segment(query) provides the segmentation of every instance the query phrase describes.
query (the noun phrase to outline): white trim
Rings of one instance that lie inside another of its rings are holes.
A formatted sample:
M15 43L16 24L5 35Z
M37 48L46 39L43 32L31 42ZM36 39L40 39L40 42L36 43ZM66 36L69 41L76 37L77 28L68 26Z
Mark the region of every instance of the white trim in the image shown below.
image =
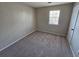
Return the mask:
M70 48L72 52L73 56L73 57L77 57L76 56L70 44Z
M52 32L40 30L36 30L39 31L44 32L56 35L67 37L66 36L65 34L61 34Z
M26 36L27 36L36 31L35 29L34 31L33 31L28 34L21 37L15 41L9 44L1 49L0 50L1 51L7 48L20 40Z
M73 57L76 57L75 52L74 54L73 48L72 48L70 43L68 39L68 38L67 36L67 40L69 44L69 46L73 55Z

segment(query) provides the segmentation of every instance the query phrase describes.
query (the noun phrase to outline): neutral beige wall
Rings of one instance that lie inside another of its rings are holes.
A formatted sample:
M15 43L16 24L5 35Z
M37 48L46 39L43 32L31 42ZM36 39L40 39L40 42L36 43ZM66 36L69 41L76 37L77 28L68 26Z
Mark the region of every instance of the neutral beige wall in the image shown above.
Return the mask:
M34 12L35 12L33 8L26 6L22 4L16 3L1 3L0 1L0 49L1 49L10 44L14 42L19 39L23 38L23 37L32 32L35 31L35 19L34 16L35 18Z
M52 33L57 35L61 35L66 36L67 32L70 19L72 11L72 4L64 4L66 5L61 5L48 7L43 7L45 8L41 7L43 8L38 8L37 11L37 30L45 32ZM59 21L59 25L50 25L48 24L49 18L49 11L52 10L60 10L60 16Z

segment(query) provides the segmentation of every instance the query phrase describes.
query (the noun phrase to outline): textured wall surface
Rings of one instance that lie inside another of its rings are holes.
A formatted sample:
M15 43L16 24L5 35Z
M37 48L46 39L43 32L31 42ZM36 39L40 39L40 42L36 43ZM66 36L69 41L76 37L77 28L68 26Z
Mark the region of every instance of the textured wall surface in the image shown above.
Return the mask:
M0 3L0 49L1 49L10 44L18 39L20 39L30 33L35 30L35 22L34 13L34 9L30 7L26 6L22 4L16 3Z
M60 35L66 36L69 24L72 12L72 4L65 4L63 5L54 6L48 7L43 7L45 8L41 7L43 8L38 8L37 11L37 30L46 32L55 34ZM49 20L49 11L51 10L60 10L59 24L60 25L50 25L48 24Z

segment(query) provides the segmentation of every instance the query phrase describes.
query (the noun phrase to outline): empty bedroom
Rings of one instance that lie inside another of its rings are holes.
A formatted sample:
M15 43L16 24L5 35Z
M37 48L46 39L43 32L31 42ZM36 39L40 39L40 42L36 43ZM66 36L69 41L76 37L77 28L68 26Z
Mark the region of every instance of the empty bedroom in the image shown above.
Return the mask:
M79 24L79 3L77 2L0 2L0 57L78 57L79 55Z

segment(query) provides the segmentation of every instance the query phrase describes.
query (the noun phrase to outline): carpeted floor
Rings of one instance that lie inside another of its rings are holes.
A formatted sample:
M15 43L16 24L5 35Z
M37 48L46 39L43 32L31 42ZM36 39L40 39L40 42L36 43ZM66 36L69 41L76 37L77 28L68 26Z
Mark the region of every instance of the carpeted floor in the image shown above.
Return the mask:
M35 32L22 39L11 46L0 52L0 56L3 57L72 57L72 54L67 41L65 38L65 37L58 36L46 33L37 31L38 32Z

